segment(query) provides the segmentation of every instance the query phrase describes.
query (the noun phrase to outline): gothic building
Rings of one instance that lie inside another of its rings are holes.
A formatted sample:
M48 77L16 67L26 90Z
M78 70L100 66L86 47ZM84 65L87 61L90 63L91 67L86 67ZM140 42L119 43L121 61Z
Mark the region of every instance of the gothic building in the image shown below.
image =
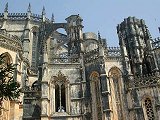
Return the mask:
M14 77L21 85L23 92L18 100L14 101L3 101L2 108L0 111L0 119L5 120L159 120L160 118L160 60L160 38L152 39L144 20L133 17L129 17L127 18L117 26L117 32L119 39L119 43L120 47L108 47L105 39L101 38L100 33L96 34L91 32L84 33L83 30L82 18L78 15L72 15L66 18L66 23L56 23L52 14L51 19L46 18L44 7L41 15L33 14L31 10L31 5L29 5L26 13L8 13L8 4L6 4L4 12L0 14L0 54L4 54L7 60L14 64L16 69L14 73ZM59 32L60 28L64 29L66 33Z

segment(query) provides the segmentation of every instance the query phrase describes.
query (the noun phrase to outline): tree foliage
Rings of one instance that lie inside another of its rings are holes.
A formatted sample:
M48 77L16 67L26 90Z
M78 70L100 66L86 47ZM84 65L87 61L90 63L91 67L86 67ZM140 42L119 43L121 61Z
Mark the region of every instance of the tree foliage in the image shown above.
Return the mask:
M19 83L15 81L13 76L14 72L15 69L13 64L11 63L7 64L9 63L6 63L4 58L6 57L2 55L0 55L0 101L5 100L3 99L10 100L14 100L20 96L20 85Z

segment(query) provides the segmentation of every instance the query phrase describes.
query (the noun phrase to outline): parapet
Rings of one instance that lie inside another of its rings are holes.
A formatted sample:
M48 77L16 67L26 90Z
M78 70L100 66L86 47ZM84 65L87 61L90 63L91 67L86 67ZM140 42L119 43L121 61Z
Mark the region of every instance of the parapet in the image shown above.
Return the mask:
M158 86L160 81L160 73L157 71L156 73L148 74L141 76L136 76L133 81L130 81L129 87L132 88L138 88L145 87L154 86Z
M155 38L152 43L153 49L157 49L160 48L160 37L156 38Z
M0 30L0 36L1 40L0 38L0 44L1 46L11 50L18 51L16 50L22 51L22 43L18 37L14 35L11 35L5 32Z
M112 57L120 57L121 56L120 47L107 47L107 56Z
M28 18L28 14L26 13L8 13L7 18L7 19L12 20L27 20ZM30 16L30 20L38 22L42 22L42 15L38 15L38 14L31 13ZM4 16L4 13L0 13L0 20L3 20ZM47 17L46 20L46 21L51 22Z

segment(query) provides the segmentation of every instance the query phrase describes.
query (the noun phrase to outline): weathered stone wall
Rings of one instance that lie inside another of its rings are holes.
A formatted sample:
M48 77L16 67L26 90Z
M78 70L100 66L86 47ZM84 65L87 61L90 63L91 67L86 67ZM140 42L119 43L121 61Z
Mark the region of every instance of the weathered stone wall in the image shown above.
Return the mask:
M20 98L16 101L8 101L4 100L2 104L2 107L4 107L4 109L2 109L2 116L0 116L0 118L1 120L5 120L6 118L6 120L15 119L19 119L21 118L23 114L23 110L21 106L22 106L23 96L23 94L21 94ZM8 48L5 46L3 46L2 42L4 39L7 40L8 36L5 36L5 38L3 34L3 38L1 35L0 38L0 54L7 53L7 56L8 54L10 58L11 56L10 60L11 58L11 63L16 64L14 65L18 64L20 65L19 66L19 67L23 67L21 66L23 65L18 63L21 63L21 61L19 62L17 61L17 57L19 53L18 52L19 52L17 48L17 51L16 50L16 49L11 49L8 44ZM19 82L20 84L22 81L21 82L22 78L22 73L21 69L16 69L18 70L14 72L16 72L14 76L15 80ZM13 40L14 42L14 39L10 38L12 42Z
M55 65L50 66L47 68L43 78L42 81L42 98L48 98L45 100L46 99L42 99L42 113L44 112L52 117L56 119L59 115L71 117L72 115L77 116L81 115L82 106L81 99L81 93L82 95L81 86L81 76L79 68L80 67L79 64L75 65L74 64L70 65L60 65L61 64L54 66ZM63 76L65 76L67 82L66 85L66 106L65 110L66 110L64 114L56 112L55 107L55 87L54 89L55 84L53 83L54 79L53 76L57 77L58 80L58 74L59 72L63 74ZM45 101L48 100L47 99L51 101L49 102ZM45 105L49 106L45 109L43 109L47 106ZM47 109L47 112L43 111ZM43 83L44 81L45 83L44 85ZM44 92L45 91L47 92Z

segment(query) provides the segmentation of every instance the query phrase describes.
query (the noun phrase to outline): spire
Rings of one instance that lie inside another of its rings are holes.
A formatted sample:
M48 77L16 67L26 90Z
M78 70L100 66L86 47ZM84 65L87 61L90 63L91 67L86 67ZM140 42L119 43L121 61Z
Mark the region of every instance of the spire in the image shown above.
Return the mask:
M4 12L8 12L8 1L5 6Z
M98 40L101 40L101 36L99 30L98 33Z
M47 14L45 12L45 7L43 5L42 14L43 15Z
M55 22L54 15L52 12L51 22Z
M31 7L30 2L28 6L27 12L31 12Z
M42 14L42 21L45 22L46 20L45 13L46 15L45 11L45 7L43 5Z

